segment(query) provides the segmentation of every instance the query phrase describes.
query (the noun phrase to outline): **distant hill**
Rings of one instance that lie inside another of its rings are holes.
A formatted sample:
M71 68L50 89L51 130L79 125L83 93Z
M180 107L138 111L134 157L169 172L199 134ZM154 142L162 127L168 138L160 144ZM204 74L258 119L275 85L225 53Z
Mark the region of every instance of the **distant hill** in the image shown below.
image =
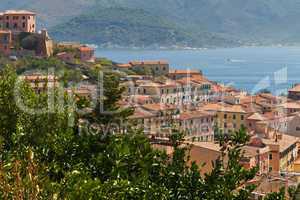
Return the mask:
M300 39L299 35L300 27L298 20L300 17L300 1L296 0L186 0L93 0L24 0L20 1L12 0L1 0L0 9L17 8L31 9L39 12L40 27L49 27L51 32L56 39L65 40L79 40L90 43L97 43L109 46L138 46L142 47L155 46L174 46L172 45L199 47L208 46L232 46L254 44L260 45L279 44L300 44Z
M80 40L87 43L95 43L105 47L148 47L156 48L157 47L172 47L179 46L183 47L188 46L215 46L219 44L224 45L230 45L231 43L226 39L215 36L210 33L201 33L201 39L197 37L198 35L192 32L186 30L167 19L163 17L153 15L141 9L121 8L107 8L94 11L87 14L80 15L65 23L56 26L51 29L51 35L62 40Z

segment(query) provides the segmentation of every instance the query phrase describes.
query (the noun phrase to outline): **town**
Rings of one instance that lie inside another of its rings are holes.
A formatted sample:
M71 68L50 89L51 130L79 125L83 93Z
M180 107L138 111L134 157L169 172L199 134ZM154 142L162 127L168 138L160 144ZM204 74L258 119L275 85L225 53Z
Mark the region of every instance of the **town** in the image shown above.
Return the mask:
M175 69L165 60L134 60L127 63L112 63L105 68L120 75L120 81L124 91L118 105L125 108L132 108L135 112L128 118L136 123L135 129L140 129L149 139L153 148L164 151L170 156L173 150L169 140L174 128L184 133L184 145L191 145L190 155L191 161L195 161L201 168L201 174L210 173L214 167L213 163L221 156L221 147L218 141L219 135L230 135L244 128L251 139L242 149L244 157L240 162L246 170L259 166L259 171L251 183L258 185L253 195L257 198L266 194L279 191L281 187L296 185L300 182L300 84L290 88L286 96L276 96L266 91L250 94L244 91L209 80L201 70L187 69ZM55 42L49 35L46 29L36 32L36 13L23 10L8 10L0 14L0 54L11 62L16 62L23 58L30 56L37 59L54 58L68 66L75 69L83 68L88 70L98 65L104 66L103 61L95 56L95 49L91 46L69 41L63 42ZM46 90L45 84L49 87L60 87L62 79L58 75L32 69L28 72L20 74L20 78L29 84L37 94ZM97 85L87 74L80 76L81 85L65 87L66 92L91 101L97 94Z

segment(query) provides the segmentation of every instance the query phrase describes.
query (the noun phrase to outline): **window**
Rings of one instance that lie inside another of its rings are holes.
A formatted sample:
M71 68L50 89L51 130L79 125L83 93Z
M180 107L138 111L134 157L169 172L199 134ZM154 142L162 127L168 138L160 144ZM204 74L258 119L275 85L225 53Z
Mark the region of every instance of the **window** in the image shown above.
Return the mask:
M233 117L234 121L236 119L236 115L234 113Z
M9 16L6 16L6 19L9 20Z
M241 115L241 120L244 120L244 115Z
M269 167L269 172L273 171L272 170L272 167Z
M146 89L143 90L144 94L146 94Z
M26 26L25 22L23 22L22 27L25 28Z
M6 28L9 28L9 23L7 22L6 24Z
M237 127L235 123L233 125L234 130L235 128L236 130L236 126Z
M24 20L27 18L24 16L21 18Z
M300 127L296 127L296 131L300 131Z
M227 114L224 114L224 119L227 119Z
M17 27L17 23L14 23L13 28L16 29Z
M224 123L224 128L227 128L227 123Z
M164 90L162 88L161 93L164 94Z
M272 160L272 154L269 154L269 160Z

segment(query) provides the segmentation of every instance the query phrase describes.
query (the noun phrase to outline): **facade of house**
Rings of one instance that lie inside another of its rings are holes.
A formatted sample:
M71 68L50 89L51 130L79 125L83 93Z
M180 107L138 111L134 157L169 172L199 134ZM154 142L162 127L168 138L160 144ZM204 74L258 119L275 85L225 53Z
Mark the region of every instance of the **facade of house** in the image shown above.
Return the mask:
M215 123L218 128L222 133L227 134L232 133L239 130L242 126L246 127L246 114L247 114L240 105L230 105L222 103L210 103L199 107L203 110L216 112L216 119Z
M11 53L12 39L12 35L10 30L0 30L0 53L6 55L6 56L10 54Z
M34 90L37 93L45 92L50 89L56 87L58 87L59 83L58 81L58 77L57 77L53 75L45 75L37 74L34 74L30 75L25 75L20 77L20 78L28 83Z
M177 117L178 117L179 111L176 107L176 106L168 104L145 104L143 105L135 108L137 111L131 118L138 120L144 127L144 132L150 135L158 136L163 138L168 137L171 133L171 129L172 125Z
M296 84L294 87L288 90L288 98L292 99L293 100L300 100L300 84Z
M171 79L176 80L184 78L193 77L200 77L202 76L202 72L198 70L171 70L170 72L169 70L168 77Z
M180 114L178 118L177 123L179 130L185 133L186 135L186 139L191 141L196 140L194 141L211 142L214 140L214 113L202 111L187 111L180 113Z
M169 63L166 61L158 60L160 61L130 61L129 63L132 67L133 70L140 70L140 69L145 71L148 70L154 75L157 76L164 76L168 74L169 72Z
M11 30L13 32L24 32L35 33L36 31L36 13L24 10L8 10L0 14L0 19L1 29Z

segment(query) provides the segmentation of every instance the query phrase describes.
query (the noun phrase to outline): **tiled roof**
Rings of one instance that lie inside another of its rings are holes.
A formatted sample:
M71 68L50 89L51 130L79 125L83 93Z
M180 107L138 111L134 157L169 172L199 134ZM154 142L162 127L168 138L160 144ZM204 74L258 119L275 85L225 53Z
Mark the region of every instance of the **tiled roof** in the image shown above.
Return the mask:
M152 60L147 60L145 61L130 61L129 64L134 65L155 65L164 64L168 64L168 61L162 60L156 60L158 61L154 60L150 61Z
M134 114L128 118L132 119L138 119L149 118L154 117L156 116L152 113L140 107L139 107L134 110Z
M284 134L282 134L282 139L277 139L277 142L275 138L270 139L266 138L263 138L262 140L265 144L270 145L277 145L275 144L279 145L279 148L280 152L282 152L289 148L291 146L298 142L300 140L296 137Z
M280 104L279 107L282 107L288 109L300 109L300 104L296 102L285 102L287 103Z
M94 49L90 47L84 46L82 46L78 49L83 52L94 51Z
M241 105L230 105L223 103L209 103L211 104L207 104L202 107L203 110L205 110L218 111L225 112L242 113L246 113L244 109L243 109Z
M261 121L265 120L265 119L262 115L258 113L255 113L251 115L246 119L250 120L254 120Z
M175 110L176 108L176 106L175 105L167 104L163 104L158 103L154 104L148 104L141 106L147 110L152 111L158 111L171 110Z
M300 92L300 84L297 84L297 85L290 89L289 88L289 92Z
M219 152L221 149L220 145L218 144L220 143L208 142L192 142L188 144L191 144L193 146L203 148L208 149Z
M179 117L179 120L184 120L193 119L205 117L210 117L215 116L212 113L203 111L187 111L182 113L181 113Z
M54 80L58 80L59 79L55 76L51 75L45 76L47 75L24 75L26 76L22 76L20 77L24 80L30 81L47 80L52 80L50 81Z
M133 66L129 64L117 64L116 66L119 68L130 68Z
M36 15L36 13L34 12L29 11L25 10L7 10L2 14L7 15L7 14L22 15Z
M172 75L179 74L177 75L182 74L193 74L191 75L195 74L199 75L197 74L201 75L200 71L196 70L171 70L169 73L169 75Z
M9 30L0 30L0 34L10 34L12 32Z

